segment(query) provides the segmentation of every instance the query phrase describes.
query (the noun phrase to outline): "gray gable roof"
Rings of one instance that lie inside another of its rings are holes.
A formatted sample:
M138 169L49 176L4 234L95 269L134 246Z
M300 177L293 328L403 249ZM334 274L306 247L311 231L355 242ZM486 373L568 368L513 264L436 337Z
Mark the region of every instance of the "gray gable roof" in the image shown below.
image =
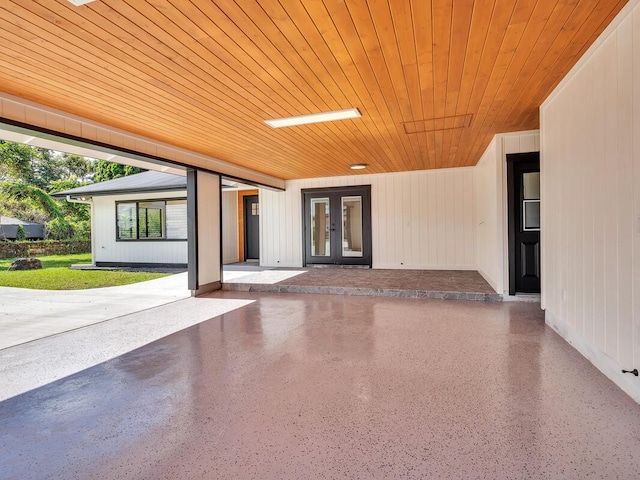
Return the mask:
M187 183L185 176L176 175L157 171L149 171L102 182L55 193L51 196L58 197L65 197L68 195L76 197L82 196L86 197L110 195L129 193L137 193L167 191L186 190Z

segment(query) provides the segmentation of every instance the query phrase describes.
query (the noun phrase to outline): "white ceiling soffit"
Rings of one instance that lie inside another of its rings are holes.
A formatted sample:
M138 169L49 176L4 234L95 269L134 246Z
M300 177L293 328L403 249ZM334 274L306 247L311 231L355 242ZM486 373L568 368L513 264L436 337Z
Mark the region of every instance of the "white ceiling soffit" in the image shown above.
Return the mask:
M187 174L185 168L157 164L134 159L119 155L64 143L49 139L42 138L8 130L0 129L0 139L61 152L71 153L94 159L104 160L137 167L149 170L159 171L184 176Z

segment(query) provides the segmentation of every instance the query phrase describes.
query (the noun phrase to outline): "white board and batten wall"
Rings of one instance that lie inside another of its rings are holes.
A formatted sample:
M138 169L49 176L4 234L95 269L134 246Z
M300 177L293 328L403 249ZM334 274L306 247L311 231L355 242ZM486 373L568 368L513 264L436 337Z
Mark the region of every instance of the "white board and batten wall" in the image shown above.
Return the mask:
M128 240L116 241L116 202L142 201L158 199L186 198L186 192L171 192L99 196L93 197L92 224L93 263L105 262L122 264L133 263L178 264L187 265L187 240L175 240L170 241L154 240Z
M473 168L462 168L383 174L366 174L349 176L286 181L286 192L278 192L261 189L260 194L261 266L301 267L303 263L302 202L301 189L365 185L371 185L372 243L373 268L414 269L475 269L474 249Z
M222 190L222 232L223 264L235 263L239 261L238 224L238 190L232 190L226 191Z
M640 368L640 1L632 0L549 97L541 107L542 163L542 253L543 266L542 289L547 322L624 390L640 403L640 379L629 374L622 374L621 369Z
M531 131L509 133L496 135L473 170L474 190L475 238L475 262L477 270L498 293L508 293L508 235L507 181L506 162L508 154L540 152L540 133L536 130Z

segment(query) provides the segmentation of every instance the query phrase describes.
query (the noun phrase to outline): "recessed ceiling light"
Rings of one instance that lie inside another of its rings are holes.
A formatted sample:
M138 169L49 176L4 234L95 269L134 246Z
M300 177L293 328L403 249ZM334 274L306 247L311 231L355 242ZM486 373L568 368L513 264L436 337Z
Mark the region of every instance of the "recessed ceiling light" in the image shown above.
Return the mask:
M367 168L368 164L362 163L358 164L352 164L350 165L350 169L355 170L363 169Z
M95 0L67 0L71 3L76 6L80 6L85 4L93 2Z
M306 124L325 122L349 119L362 117L357 108L343 110L319 113L290 117L266 120L264 122L273 128L277 128L294 126Z

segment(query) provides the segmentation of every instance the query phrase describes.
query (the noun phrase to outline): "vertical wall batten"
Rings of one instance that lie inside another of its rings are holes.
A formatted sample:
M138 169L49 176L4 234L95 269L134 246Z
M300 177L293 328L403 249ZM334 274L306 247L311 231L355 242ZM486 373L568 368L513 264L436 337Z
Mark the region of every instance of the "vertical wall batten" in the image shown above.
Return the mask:
M633 398L640 402L640 384L634 376L621 374L622 369L640 368L640 312L638 306L640 295L640 200L640 9L640 1L632 0L541 107L543 207L542 228L545 233L543 244L543 288L547 322Z

